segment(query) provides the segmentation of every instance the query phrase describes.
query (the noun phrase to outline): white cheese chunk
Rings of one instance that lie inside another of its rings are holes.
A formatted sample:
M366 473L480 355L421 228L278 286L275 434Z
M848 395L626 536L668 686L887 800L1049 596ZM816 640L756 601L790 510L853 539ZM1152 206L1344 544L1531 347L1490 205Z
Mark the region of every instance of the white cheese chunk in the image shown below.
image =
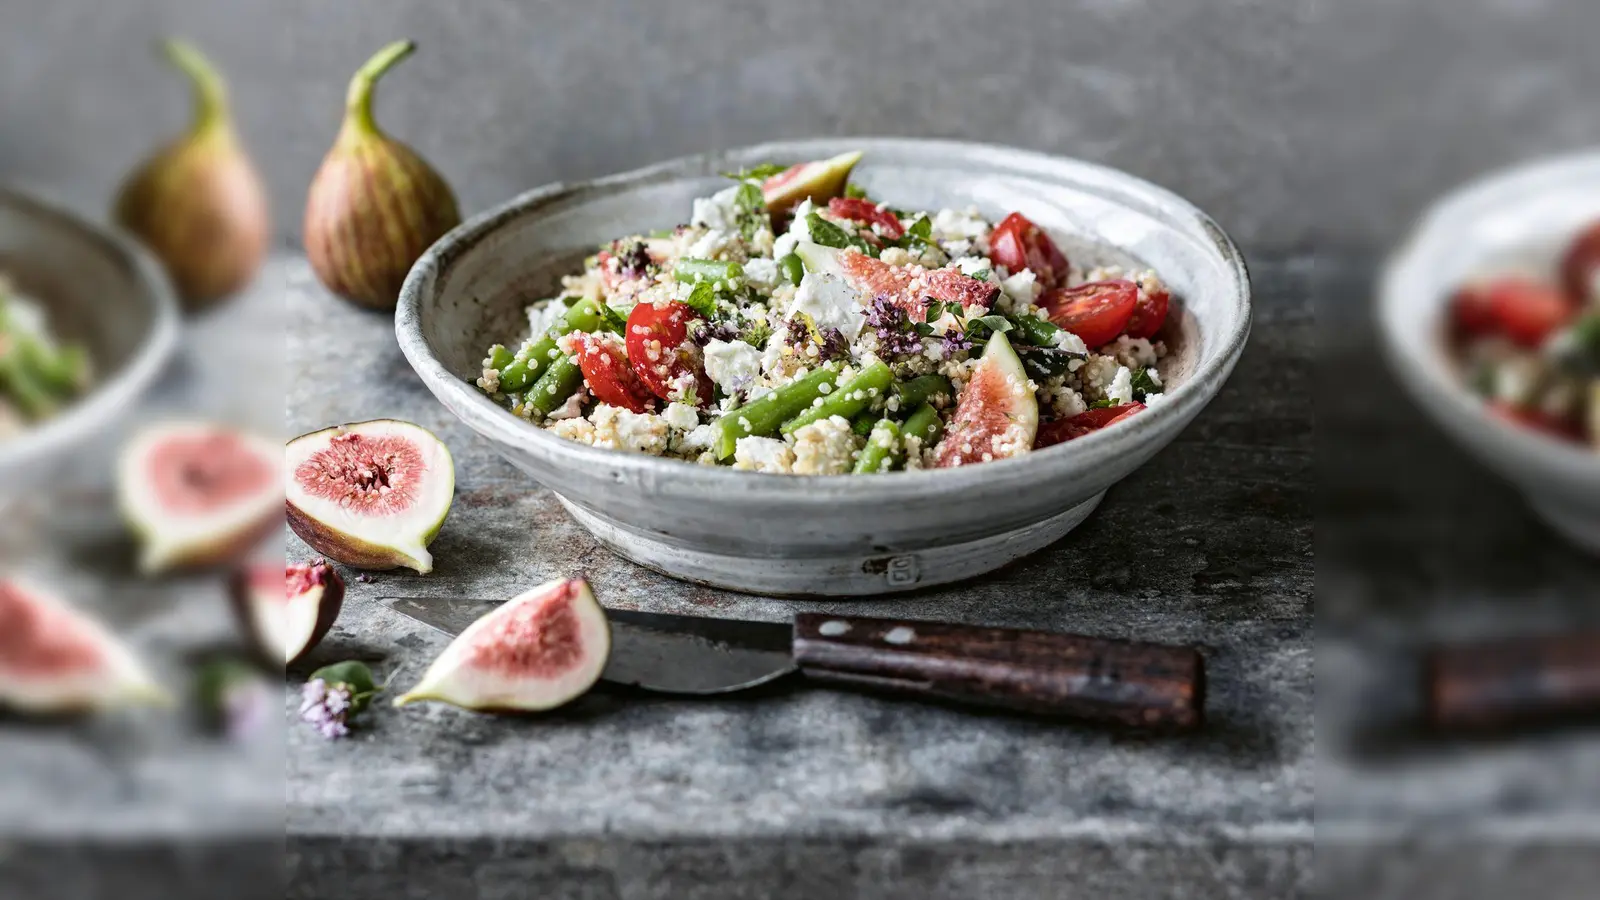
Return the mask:
M788 313L791 318L802 313L810 317L819 331L836 327L849 342L857 339L864 325L863 306L860 295L843 279L825 273L807 272L803 278L795 294Z
M704 353L707 376L728 394L748 389L761 373L761 352L744 341L726 341L714 339L707 343Z
M690 224L721 231L737 231L739 211L737 196L740 188L736 185L720 191L706 198L697 198L693 202Z

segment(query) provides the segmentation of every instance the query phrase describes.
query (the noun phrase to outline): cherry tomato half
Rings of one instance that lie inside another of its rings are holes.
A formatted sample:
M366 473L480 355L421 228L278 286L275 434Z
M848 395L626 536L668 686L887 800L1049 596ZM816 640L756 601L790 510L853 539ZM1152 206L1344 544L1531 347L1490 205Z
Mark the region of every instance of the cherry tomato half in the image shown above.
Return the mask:
M572 342L579 366L590 391L600 401L638 413L649 411L656 405L656 397L642 382L630 364L621 338L613 334L580 334Z
M1164 323L1167 316L1170 302L1170 294L1165 290L1150 292L1140 289L1135 310L1126 327L1125 331L1130 337L1150 339L1156 335Z
M1497 331L1526 347L1539 347L1550 334L1567 324L1577 312L1577 307L1564 292L1553 286L1521 278L1508 278L1487 284L1489 304L1493 311Z
M892 240L897 240L905 234L904 227L895 214L865 199L846 197L836 197L829 200L827 208L830 214L871 225L878 225L883 235Z
M686 304L674 301L661 304L642 302L634 307L627 320L626 339L627 357L639 379L650 392L662 399L688 402L704 407L712 401L713 386L705 372L702 351L688 337L688 325L703 318Z
M1135 283L1123 279L1082 285L1075 288L1058 288L1043 295L1038 303L1047 311L1049 319L1058 326L1077 335L1092 349L1105 345L1124 332L1138 304L1140 291Z
M1006 217L994 230L990 238L990 259L1014 274L1025 269L1031 270L1042 289L1047 291L1065 284L1069 274L1069 262L1048 236L1028 219L1016 211Z
M1575 423L1534 408L1519 406L1503 401L1494 401L1489 404L1490 412L1504 420L1544 435L1568 441L1582 440L1582 431Z
M1563 284L1573 303L1581 306L1600 299L1600 221L1583 231L1571 245L1565 255L1562 266Z
M1034 445L1036 449L1076 439L1124 420L1146 409L1145 404L1135 402L1116 406L1091 409L1072 417L1040 423Z
M1466 336L1479 336L1492 333L1499 327L1491 292L1483 284L1469 284L1459 289L1450 301L1450 311L1454 326L1459 333Z

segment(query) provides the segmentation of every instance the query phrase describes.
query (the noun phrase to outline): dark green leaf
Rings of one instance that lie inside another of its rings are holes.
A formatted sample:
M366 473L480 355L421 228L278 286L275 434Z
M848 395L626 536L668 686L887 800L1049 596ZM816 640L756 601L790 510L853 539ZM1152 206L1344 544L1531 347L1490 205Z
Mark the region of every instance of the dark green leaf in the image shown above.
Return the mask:
M974 319L968 320L968 327L975 323L982 325L991 333L1002 333L1011 331L1014 327L1013 323L1001 315L987 315Z
M321 668L312 673L308 680L321 680L331 687L342 685L349 687L352 698L352 712L357 713L364 709L371 697L377 690L377 685L369 668L363 662L351 660L332 664Z
M866 199L868 195L865 189L854 183L852 182L846 184L844 193L846 197L857 199Z
M754 181L745 181L740 184L736 198L736 203L739 207L747 212L765 211L765 201L761 188Z
M712 282L702 281L695 284L685 303L705 317L709 318L715 314L716 308L716 292Z
M1132 376L1132 386L1135 400L1143 401L1150 394L1161 393L1163 389L1151 377L1148 369L1141 367L1134 370Z
M605 303L597 304L602 326L608 331L618 334L626 334L626 317L618 310Z
M811 239L815 243L823 246L842 249L859 243L859 239L855 239L841 227L823 218L815 212L810 212L807 217L807 224Z
M914 323L914 329L917 334L924 337L930 336L935 333L933 326L925 322Z
M724 177L736 180L764 180L787 170L787 167L773 163L765 163L734 172L723 172Z

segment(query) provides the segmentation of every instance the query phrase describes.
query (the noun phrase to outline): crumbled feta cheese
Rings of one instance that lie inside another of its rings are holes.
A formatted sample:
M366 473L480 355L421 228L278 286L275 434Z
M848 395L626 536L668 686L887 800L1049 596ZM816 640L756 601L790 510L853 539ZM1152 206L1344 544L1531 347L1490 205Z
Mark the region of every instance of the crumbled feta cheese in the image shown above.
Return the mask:
M855 341L864 326L863 307L860 295L842 279L826 273L808 272L803 278L796 292L788 313L791 318L802 313L810 317L817 329L837 328L848 341Z
M669 426L677 430L686 432L695 428L700 424L698 412L694 407L678 402L673 402L668 404L662 414L662 418L666 421Z
M686 450L709 449L716 443L716 434L710 423L697 426L683 434L677 444L677 449Z
M596 428L588 419L583 418L561 419L549 426L549 430L558 436L590 445L594 445L596 438Z
M1106 397L1115 404L1120 405L1133 402L1132 372L1125 366L1119 366L1110 385L1106 389Z
M705 366L708 377L728 394L747 390L762 372L762 353L743 341L726 341L714 339L709 341L704 349Z
M580 388L567 398L565 402L550 413L547 418L552 420L573 419L582 417L582 409L588 398L588 392Z
M933 236L941 243L963 240L977 244L985 243L991 231L991 226L978 212L976 207L970 206L962 210L940 209L931 220Z
M1025 269L1008 277L1001 281L1002 291L1018 305L1028 305L1033 303L1039 293L1039 286L1032 270Z
M724 252L737 238L736 232L729 232L714 228L709 230L689 245L685 252L685 257L697 259L714 259Z
M567 307L558 300L550 300L530 305L527 309L527 314L532 336L536 339L545 334L567 311Z
M772 438L760 437L744 437L736 440L734 468L753 471L781 474L792 474L795 459L794 452L787 443Z
M992 272L993 266L986 258L973 256L964 256L955 260L952 265L956 266L963 274L972 277Z
M1157 354L1155 349L1147 338L1132 338L1124 334L1116 339L1113 354L1119 363L1130 368L1144 368L1154 365L1157 360Z
M1095 355L1089 358L1079 371L1084 390L1092 397L1099 398L1105 396L1120 367L1113 358Z
M707 198L697 198L693 202L690 224L722 231L738 231L739 207L737 201L740 186L736 185L719 191Z
M772 253L774 259L780 259L788 255L793 252L795 247L798 243L799 239L786 232L785 234L777 237L774 242Z
M1088 348L1083 340L1078 335L1063 329L1056 333L1053 339L1053 346L1057 349L1069 352L1082 353L1088 353Z
M801 427L794 432L794 473L824 475L848 473L852 468L856 451L856 438L847 419L836 415Z
M1153 408L1160 404L1167 402L1170 396L1163 392L1163 393L1148 394L1142 402L1144 403L1147 408Z
M669 430L667 423L661 416L647 413L637 414L623 408L602 403L590 416L595 428L594 446L611 448L656 455L663 454L667 450Z
M776 286L778 279L778 268L775 260L764 258L754 258L747 261L743 266L745 278L751 285L770 288Z

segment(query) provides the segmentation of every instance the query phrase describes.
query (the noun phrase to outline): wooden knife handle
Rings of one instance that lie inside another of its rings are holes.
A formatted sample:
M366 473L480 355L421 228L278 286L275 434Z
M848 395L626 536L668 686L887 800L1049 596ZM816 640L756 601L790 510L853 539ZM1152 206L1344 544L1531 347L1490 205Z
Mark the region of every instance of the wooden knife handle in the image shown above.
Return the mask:
M1489 729L1600 714L1600 631L1541 637L1534 637L1433 648L1427 655L1425 666L1426 714L1431 725L1443 729Z
M1204 657L1194 648L1033 631L977 627L929 622L802 614L795 619L794 655L802 673L817 681L986 705L1037 714L1069 716L1092 721L1147 728L1189 729L1203 724L1206 686Z

